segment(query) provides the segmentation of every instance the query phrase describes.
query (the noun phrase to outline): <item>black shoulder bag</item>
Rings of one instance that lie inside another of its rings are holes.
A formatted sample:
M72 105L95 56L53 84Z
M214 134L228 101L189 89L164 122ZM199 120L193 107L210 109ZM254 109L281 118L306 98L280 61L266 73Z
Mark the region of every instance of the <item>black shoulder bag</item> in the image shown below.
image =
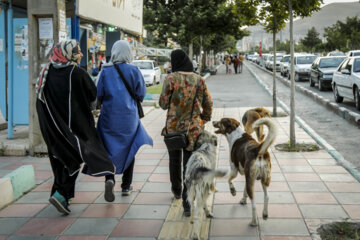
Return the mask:
M142 106L140 100L137 99L134 94L131 90L129 85L125 79L125 78L122 73L119 67L114 62L114 66L118 73L119 73L120 77L122 80L131 97L136 101L138 110L139 118L143 118L144 116L144 114Z
M195 101L197 96L198 88L199 83L197 84L195 96L193 101L192 110L190 117L190 120L187 132L185 135L185 133L177 132L168 133L167 126L167 119L166 122L165 128L166 134L164 137L164 141L169 151L182 149L186 147L188 145L188 141L187 134L188 134L192 119ZM169 110L170 108L172 94L169 99Z

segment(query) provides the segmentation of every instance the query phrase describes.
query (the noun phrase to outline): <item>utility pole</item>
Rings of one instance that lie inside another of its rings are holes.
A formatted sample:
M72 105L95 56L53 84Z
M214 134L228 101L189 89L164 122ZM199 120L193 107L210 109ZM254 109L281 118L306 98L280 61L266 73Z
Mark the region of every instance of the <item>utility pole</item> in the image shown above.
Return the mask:
M290 144L291 148L294 148L296 144L295 133L295 92L294 71L294 50L293 29L293 19L292 4L292 0L289 0L289 4L290 24L290 60L290 90L290 94L291 92L290 101Z
M59 42L60 38L62 38L64 21L66 22L66 17L65 0L27 0L28 14L28 34L29 42L28 40L29 56L29 143L29 150L31 155L34 155L35 147L39 145L43 142L36 111L36 101L37 97L35 91L35 85L41 69L48 61L48 54L53 44ZM44 22L48 23L47 28L49 29L44 29Z

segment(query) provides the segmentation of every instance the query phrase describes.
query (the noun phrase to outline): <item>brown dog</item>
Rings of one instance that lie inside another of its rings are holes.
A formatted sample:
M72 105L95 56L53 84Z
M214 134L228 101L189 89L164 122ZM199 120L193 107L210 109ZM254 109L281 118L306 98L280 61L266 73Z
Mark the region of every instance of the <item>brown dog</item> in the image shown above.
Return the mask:
M240 204L246 204L247 195L251 199L252 207L252 218L251 225L256 227L258 223L255 203L254 198L254 186L255 180L261 180L264 193L264 200L263 219L267 220L268 214L268 200L267 187L269 186L271 178L270 174L271 170L271 164L270 155L267 150L275 139L276 135L276 126L270 118L262 118L256 121L252 126L252 128L256 128L264 124L269 128L268 134L263 142L259 143L253 137L247 133L240 127L240 123L236 120L231 118L223 118L219 121L214 121L213 126L218 129L214 133L225 135L229 143L230 155L230 165L231 171L228 181L231 193L234 197L236 195L236 191L232 181L237 175L239 171L241 175L245 175L246 182L243 197L240 202Z
M242 122L244 126L245 131L251 135L255 130L257 137L258 141L262 142L264 140L263 127L262 125L254 129L252 126L253 123L260 118L269 117L270 119L271 115L270 111L265 108L261 107L256 107L258 108L251 109L245 112L245 113L242 118Z

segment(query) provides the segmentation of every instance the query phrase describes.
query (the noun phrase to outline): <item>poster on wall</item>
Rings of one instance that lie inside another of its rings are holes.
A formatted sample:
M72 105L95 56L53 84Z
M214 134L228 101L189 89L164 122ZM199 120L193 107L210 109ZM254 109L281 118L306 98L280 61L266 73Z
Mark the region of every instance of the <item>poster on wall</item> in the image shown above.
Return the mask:
M39 18L38 21L39 27L38 25L39 33L39 39L53 39L53 25L52 18Z

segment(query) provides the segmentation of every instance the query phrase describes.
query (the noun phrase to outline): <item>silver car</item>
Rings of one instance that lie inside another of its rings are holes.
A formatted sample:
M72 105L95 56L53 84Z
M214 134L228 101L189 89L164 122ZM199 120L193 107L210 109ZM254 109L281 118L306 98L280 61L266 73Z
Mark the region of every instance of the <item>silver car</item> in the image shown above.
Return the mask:
M288 75L289 71L289 65L290 59L290 55L284 55L280 62L280 74L285 77Z
M155 85L159 83L160 83L161 75L161 71L160 67L158 67L155 61L151 60L135 60L131 63L134 65L138 66L143 76L146 86Z
M334 96L335 101L339 103L345 98L349 99L355 102L356 109L360 110L360 56L358 57L349 57L345 59L334 74L333 77L332 85Z

